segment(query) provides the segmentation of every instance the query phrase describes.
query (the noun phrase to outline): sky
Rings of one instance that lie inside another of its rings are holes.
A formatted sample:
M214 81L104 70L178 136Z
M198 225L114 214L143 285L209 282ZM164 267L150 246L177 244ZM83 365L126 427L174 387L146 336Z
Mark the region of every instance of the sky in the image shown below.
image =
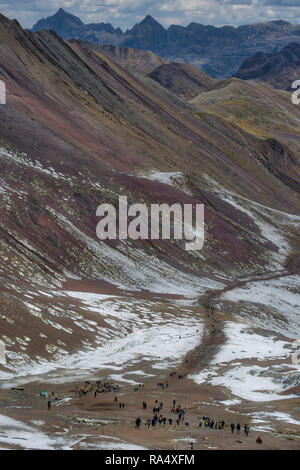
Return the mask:
M99 22L111 22L115 27L120 26L124 31L143 19L146 15L150 14L166 27L172 24L180 24L185 26L194 21L204 24L212 24L217 26L230 25L236 26L265 21L281 19L300 24L300 0L15 0L0 0L0 12L11 19L17 18L23 27L30 28L37 20L53 15L60 7L79 17L84 23Z

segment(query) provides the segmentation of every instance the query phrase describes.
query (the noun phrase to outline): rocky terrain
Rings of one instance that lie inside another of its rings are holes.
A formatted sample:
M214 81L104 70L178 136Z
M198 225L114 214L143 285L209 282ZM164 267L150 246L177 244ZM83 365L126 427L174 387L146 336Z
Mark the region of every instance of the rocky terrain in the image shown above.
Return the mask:
M204 91L208 91L214 84L214 80L198 68L190 64L178 63L173 63L169 64L164 64L154 70L149 76L166 88L187 101L195 97Z
M300 26L281 21L274 21L237 27L226 26L219 28L209 25L203 25L196 23L192 23L185 27L177 25L172 25L166 30L162 25L149 15L131 29L123 33L119 28L115 29L109 24L102 23L85 25L81 20L61 9L55 15L37 22L33 27L33 31L44 30L54 30L64 39L74 38L98 44L108 44L144 50L149 50L170 62L183 62L190 63L200 68L214 78L226 78L235 74L244 60L252 56L258 51L265 53L273 53L275 49L279 50L292 42L300 43Z
M291 361L299 330L300 285L299 280L299 127L300 109L290 104L290 93L236 79L214 82L190 100L199 90L199 81L180 81L179 88L152 79L145 70L145 61L124 61L105 49L98 49L76 39L66 43L55 31L25 32L18 23L0 15L0 77L7 85L7 104L0 107L0 169L0 338L6 347L7 363L0 368L0 447L7 448L183 448L191 438L197 448L255 448L256 433L262 433L265 448L299 448L299 366ZM182 240L119 240L100 242L96 235L96 209L100 203L118 204L119 195L127 195L129 203L205 203L205 244L201 251L186 251ZM148 430L145 424L156 398L167 403L167 415L174 395L186 409L190 428L181 425ZM199 434L198 415L251 424L251 439L231 437L230 430ZM75 395L76 384L99 380L121 384L116 403L114 393L95 398L91 392L86 398ZM38 395L42 389L60 398L49 414L44 399ZM142 430L134 430L135 419L140 413L144 421ZM149 403L149 411L141 412L142 399ZM169 379L172 369L185 378ZM156 386L169 380L168 390ZM120 412L118 402L126 402L126 409ZM140 383L145 385L141 392L133 391Z
M119 27L115 29L112 25L108 23L90 24L86 25L77 17L60 8L53 16L48 18L39 20L32 29L33 31L46 30L54 30L64 39L68 39L73 38L80 39L94 43L114 44L118 44L121 40L123 36L123 33Z
M83 46L101 54L111 59L131 73L141 73L145 75L150 74L162 65L168 64L167 61L148 50L140 50L132 48L109 45L99 45L84 41ZM71 43L75 41L77 40L70 40Z
M256 53L256 54L243 62L236 76L238 78L245 80L256 80L267 83L276 88L292 91L291 85L294 81L299 79L300 73L300 44L296 43L290 43L280 51L269 54L265 54L261 52Z

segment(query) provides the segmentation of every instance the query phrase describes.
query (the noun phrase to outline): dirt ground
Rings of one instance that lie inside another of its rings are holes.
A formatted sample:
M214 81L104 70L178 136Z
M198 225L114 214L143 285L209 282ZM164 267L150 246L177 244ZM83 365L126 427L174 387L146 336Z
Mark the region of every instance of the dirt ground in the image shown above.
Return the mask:
M265 404L249 402L230 406L220 403L221 400L228 400L228 391L220 387L210 387L196 384L184 375L193 373L193 367L185 362L191 355L190 353L183 361L174 378L169 376L170 370L160 371L160 375L143 380L144 387L136 391L133 385L121 385L119 393L114 392L98 394L95 399L93 391L85 397L79 398L77 393L72 392L77 385L81 388L88 385L83 383L49 384L32 383L25 386L25 391L0 390L0 412L30 425L38 423L39 429L50 436L65 436L73 440L71 447L75 449L88 449L99 448L99 443L106 443L107 448L113 447L117 439L132 445L140 446L149 449L182 450L190 448L190 442L194 442L194 450L203 449L300 449L300 428L289 423L287 432L284 423L280 426L271 419L269 424L274 426L272 431L262 432L253 430L250 417L252 412L265 411ZM158 425L148 428L147 420L153 416L152 409L156 400L163 403L162 415L173 420L172 425ZM199 417L208 416L216 421L225 420L226 426L224 430L209 429L204 427L199 428ZM47 409L47 399L39 397L41 387L61 399L70 398L71 400L54 402L50 410ZM185 420L178 425L176 424L177 414L171 412L173 399L185 410ZM240 435L231 433L230 423L238 423L250 425L250 433L247 437L242 430ZM291 406L291 398L274 404L283 411L289 411ZM300 409L300 398L294 398L292 406ZM142 419L141 427L137 429L134 422L138 416ZM256 439L260 433L263 441L262 445L256 444ZM167 382L168 386L163 389L156 384ZM147 403L147 410L142 409L143 400ZM99 380L112 382L102 375ZM126 404L124 408L120 409L119 402ZM182 380L177 377L181 374L185 376Z
M120 387L118 392L112 391L95 395L93 390L83 397L79 397L78 390L94 387L96 381L113 383L111 376L115 371L113 367L102 370L99 363L99 373L90 374L88 370L83 381L72 381L62 373L61 380L52 381L47 374L17 384L25 390L0 389L0 413L37 429L51 438L60 442L55 448L63 448L62 441L69 448L76 450L87 449L117 449L121 443L124 449L133 449L137 446L151 450L189 450L192 441L194 450L232 450L253 449L258 450L287 449L300 450L300 429L297 424L287 423L272 416L272 412L290 414L299 421L300 415L300 396L266 403L236 399L226 387L197 384L191 379L192 375L200 372L206 368L226 339L223 330L223 323L230 318L222 312L207 313L206 306L196 308L203 322L203 331L200 344L185 356L175 371L167 369L155 369L150 361L143 361L133 366L129 365L122 370L126 375L126 379L134 383L118 382ZM164 405L159 414L167 419L172 418L172 425L157 423L155 427L148 426L148 420L153 418L153 409L156 400ZM224 420L226 424L223 430L198 427L204 416L217 421ZM176 425L177 414L171 411L173 400L185 410L185 420ZM48 398L40 397L40 390L46 390L53 403L49 411L47 405ZM231 433L230 423L241 424L241 434ZM257 413L270 413L268 420L257 421ZM4 447L19 449L25 446L21 444L8 444ZM242 428L246 423L251 428L248 438ZM135 421L139 416L142 421L140 428L136 428ZM263 444L257 444L256 439L260 434ZM143 402L147 403L147 408L143 409ZM120 408L120 403L125 404L125 408ZM176 371L176 375L169 374ZM157 384L164 384L163 388Z

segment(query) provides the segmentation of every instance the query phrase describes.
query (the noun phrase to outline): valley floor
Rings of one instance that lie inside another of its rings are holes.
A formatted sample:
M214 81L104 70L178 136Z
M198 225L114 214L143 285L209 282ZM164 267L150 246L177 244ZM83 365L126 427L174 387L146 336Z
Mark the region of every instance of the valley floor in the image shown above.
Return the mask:
M142 326L118 339L112 340L92 351L67 358L61 365L28 369L26 375L9 374L1 375L0 404L0 448L7 449L159 449L176 450L189 449L192 441L195 450L206 449L300 449L300 407L299 366L291 363L292 339L275 332L270 323L265 330L255 327L255 323L228 312L228 308L222 309L220 299L213 300L217 306L213 314L194 299L161 297L145 293L140 295L140 313L144 308L152 310L152 319L146 329ZM87 388L97 380L121 385L119 391L94 395L94 390L82 398L73 390ZM173 420L172 424L148 426L148 420L152 419L155 400L163 403L162 415ZM203 416L226 423L225 430L198 428ZM105 300L102 294L94 294L94 307L101 300L103 313L105 302L116 305L121 299L113 296ZM173 400L185 410L185 420L176 425L177 414L171 411ZM82 301L91 303L91 294L70 291L70 295L80 297ZM47 399L39 396L41 390L46 390L54 402L50 410L47 409ZM230 430L230 423L240 423L242 428L240 435ZM122 299L123 308L119 312L119 322L125 318L126 301ZM137 416L143 420L140 429L134 427ZM245 424L249 424L250 432L248 438L242 429ZM262 445L255 444L259 434L263 441ZM126 408L120 408L120 403L124 403ZM20 386L23 390L11 390ZM147 409L141 406L145 400ZM176 375L169 375L176 370Z

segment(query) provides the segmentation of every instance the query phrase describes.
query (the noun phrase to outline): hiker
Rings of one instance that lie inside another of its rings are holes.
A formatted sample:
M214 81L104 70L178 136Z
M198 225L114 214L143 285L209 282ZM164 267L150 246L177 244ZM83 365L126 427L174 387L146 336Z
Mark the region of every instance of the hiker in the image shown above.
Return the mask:
M171 427L173 421L172 418L169 418L168 422Z
M176 422L179 427L180 422L179 418L178 420L177 418Z
M138 417L136 420L136 428L140 429L139 428L141 423L141 419Z
M237 427L237 434L240 435L241 426L238 422Z
M143 409L145 410L147 407L147 403L145 402L143 402Z
M256 441L257 444L262 444L262 440L260 436L259 435Z
M52 403L50 400L47 402L48 408L49 411L51 408Z
M245 425L244 428L245 435L248 437L249 433L249 426L247 425Z
M233 435L235 429L235 425L232 423L230 427L231 427L231 431Z

